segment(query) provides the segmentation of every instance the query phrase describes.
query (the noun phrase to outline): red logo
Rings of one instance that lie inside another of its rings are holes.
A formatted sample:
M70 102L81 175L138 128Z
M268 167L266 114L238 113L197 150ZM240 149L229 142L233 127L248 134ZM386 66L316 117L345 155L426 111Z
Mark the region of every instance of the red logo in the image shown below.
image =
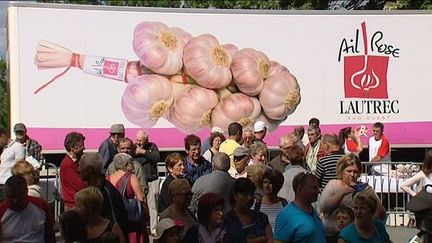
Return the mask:
M368 55L368 44L365 21L361 24L363 37L364 55L348 56L344 56L344 82L345 98L367 98L386 99L388 98L387 85L387 74L389 58L388 56L380 56Z
M116 76L118 73L119 68L119 64L118 62L108 61L110 60L105 60L103 64L103 74L108 75L112 75Z

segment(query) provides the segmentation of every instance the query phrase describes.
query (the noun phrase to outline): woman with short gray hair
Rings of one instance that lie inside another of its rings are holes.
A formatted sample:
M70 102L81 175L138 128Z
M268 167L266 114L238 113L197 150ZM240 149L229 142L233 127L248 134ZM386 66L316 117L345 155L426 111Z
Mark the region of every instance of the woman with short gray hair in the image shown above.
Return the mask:
M143 217L141 221L129 221L129 227L130 231L129 236L129 242L148 242L148 238L146 226L146 219L145 217L149 215L148 210L146 199L144 193L137 177L128 168L128 166L132 165L132 158L129 154L123 153L119 153L115 155L113 160L115 171L114 173L106 177L111 183L113 185L121 192L125 189L122 188L126 187L124 195L127 199L131 199L136 198L141 204L143 208L144 213Z

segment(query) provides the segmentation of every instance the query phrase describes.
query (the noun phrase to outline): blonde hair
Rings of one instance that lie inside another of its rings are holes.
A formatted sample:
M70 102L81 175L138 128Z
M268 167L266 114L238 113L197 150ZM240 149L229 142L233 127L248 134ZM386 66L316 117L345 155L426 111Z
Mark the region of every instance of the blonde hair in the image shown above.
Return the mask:
M33 185L38 183L39 181L39 176L38 174L32 165L28 162L24 160L18 160L12 168L12 172L11 170L12 175L18 175L24 177L26 181L27 185Z
M100 214L102 208L103 200L103 195L99 189L93 186L88 187L81 190L76 193L74 198L75 200L76 206L81 209L84 209L86 213L92 215L96 215Z
M257 144L252 144L250 147L250 156L252 157L256 155L263 154L267 156L267 146L261 143L255 143Z
M356 165L360 174L362 173L362 169L361 162L358 156L352 153L344 155L342 158L340 158L337 164L336 169L338 179L342 179L342 176L343 170L349 166L354 165Z
M263 177L267 167L265 165L259 164L251 164L246 167L247 177L251 179L258 188L262 188Z

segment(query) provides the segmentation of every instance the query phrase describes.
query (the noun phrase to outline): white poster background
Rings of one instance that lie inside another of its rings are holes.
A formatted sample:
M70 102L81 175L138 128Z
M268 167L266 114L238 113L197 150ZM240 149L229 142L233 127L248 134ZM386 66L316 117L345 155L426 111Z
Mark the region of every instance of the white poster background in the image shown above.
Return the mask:
M16 42L9 62L17 69L11 71L19 77L19 90L13 91L12 102L18 113L12 114L12 121L25 121L27 125L32 127L65 128L97 128L108 127L114 123L122 123L131 128L136 127L127 120L122 112L120 102L127 83L91 76L73 67L64 75L36 95L32 92L65 69L38 70L33 61L38 40L47 40L70 49L77 53L138 60L132 48L133 31L136 25L143 21L160 21L171 27L179 27L195 36L202 34L212 34L222 43L232 43L241 48L253 48L263 52L272 60L276 61L287 67L297 78L301 89L301 101L297 109L282 125L306 124L311 117L319 117L322 124L359 124L372 122L364 118L356 121L348 120L349 116L340 114L340 100L350 101L344 97L343 60L337 61L340 45L343 38L354 38L357 28L360 32L359 55L363 54L363 44L361 38L361 23L366 22L369 41L375 31L382 31L384 35L382 42L400 49L398 58L390 57L387 76L389 100L399 100L399 113L388 115L385 122L401 122L432 121L429 98L432 87L432 49L430 45L432 38L432 14L355 14L346 15L324 14L306 14L291 12L284 14L269 13L265 14L252 13L244 11L231 12L225 11L214 11L215 13L194 13L177 10L159 12L151 9L138 11L122 8L63 9L59 8L19 7L9 9L10 34L9 41ZM173 127L168 121L161 118L155 127L160 128Z

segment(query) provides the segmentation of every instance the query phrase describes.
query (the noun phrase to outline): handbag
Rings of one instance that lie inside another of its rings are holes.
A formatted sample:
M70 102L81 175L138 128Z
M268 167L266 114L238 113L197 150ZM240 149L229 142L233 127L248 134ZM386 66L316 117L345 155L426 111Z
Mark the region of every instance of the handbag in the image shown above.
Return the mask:
M141 202L136 199L135 197L133 198L127 198L126 190L131 176L133 174L129 173L122 179L122 181L120 187L120 193L122 196L123 202L127 212L127 217L129 221L143 221L143 212Z

